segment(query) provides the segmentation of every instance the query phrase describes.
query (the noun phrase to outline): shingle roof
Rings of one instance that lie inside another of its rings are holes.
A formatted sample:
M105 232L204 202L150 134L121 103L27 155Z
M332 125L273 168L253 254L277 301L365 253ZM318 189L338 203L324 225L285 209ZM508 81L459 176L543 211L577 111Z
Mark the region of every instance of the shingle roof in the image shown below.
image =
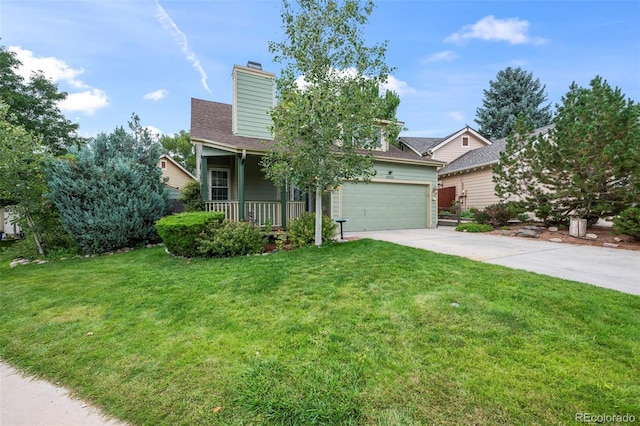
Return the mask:
M413 149L421 154L423 154L436 146L447 138L439 138L417 137L400 137L400 141Z
M244 149L264 152L268 151L274 143L272 140L265 140L233 135L232 130L232 105L192 98L191 103L191 126L190 135L192 140L205 141L227 145L238 150ZM407 160L439 166L444 165L444 162L418 156L414 153L405 152L394 146L389 145L389 151L373 151L374 157L382 159L390 159Z
M492 145L488 145L468 152L454 160L442 169L440 170L439 174L441 175L464 170L484 165L490 165L498 163L500 154L506 147L506 138L502 138L497 140L493 141ZM533 130L532 136L547 133L553 126L553 124Z
M237 136L232 133L232 105L193 98L191 100L191 126L190 135L192 139L200 140L200 139L227 145L240 149L266 151L274 142L261 139Z

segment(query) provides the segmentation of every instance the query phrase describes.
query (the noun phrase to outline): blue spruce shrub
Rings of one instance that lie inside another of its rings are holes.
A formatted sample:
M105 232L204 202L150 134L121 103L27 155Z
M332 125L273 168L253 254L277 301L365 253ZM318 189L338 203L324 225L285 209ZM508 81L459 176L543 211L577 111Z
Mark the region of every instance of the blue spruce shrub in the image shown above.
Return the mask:
M50 200L58 210L62 226L73 238L80 251L85 254L106 252L128 246L133 246L159 240L154 223L164 215L170 205L157 163L162 152L161 146L152 140L148 133L141 129L136 116L130 125L132 133L128 133L121 127L117 128L110 134L101 134L80 149L71 149L71 155L53 161L47 168L46 174Z

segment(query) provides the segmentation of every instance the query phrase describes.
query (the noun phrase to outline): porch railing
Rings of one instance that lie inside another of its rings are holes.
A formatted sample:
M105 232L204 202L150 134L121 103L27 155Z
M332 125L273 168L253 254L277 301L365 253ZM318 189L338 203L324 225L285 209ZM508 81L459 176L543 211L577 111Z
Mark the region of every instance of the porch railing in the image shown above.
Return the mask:
M282 206L280 201L245 201L244 210L245 215L244 220L252 220L256 225L263 226L269 218L272 226L282 226ZM227 220L234 221L239 221L239 201L234 200L232 201L213 201L205 202L205 211L217 211L224 212ZM288 201L286 209L287 213L287 221L300 217L304 213L305 207L305 203L301 201Z

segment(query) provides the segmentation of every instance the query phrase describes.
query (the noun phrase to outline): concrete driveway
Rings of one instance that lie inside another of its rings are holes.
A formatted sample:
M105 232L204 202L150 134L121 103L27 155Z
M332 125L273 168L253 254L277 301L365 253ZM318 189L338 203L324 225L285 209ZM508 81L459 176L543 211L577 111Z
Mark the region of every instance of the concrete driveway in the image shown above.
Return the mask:
M640 251L625 250L609 248L547 242L523 238L473 233L456 232L453 227L440 227L436 229L421 229L384 231L344 232L345 238L355 237L381 240L426 250L469 258L475 260L590 284L640 296Z

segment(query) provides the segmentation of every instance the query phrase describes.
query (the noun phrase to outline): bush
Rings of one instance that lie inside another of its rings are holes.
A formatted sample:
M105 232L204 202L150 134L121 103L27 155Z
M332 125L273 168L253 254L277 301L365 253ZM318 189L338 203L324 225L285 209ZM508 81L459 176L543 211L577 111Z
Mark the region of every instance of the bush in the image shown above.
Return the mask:
M259 228L252 224L247 222L235 222L225 221L218 226L208 228L200 237L196 239L198 254L207 257L229 257L260 253L262 252L265 244L265 237Z
M178 199L183 202L185 211L188 212L195 212L204 211L204 203L202 199L201 190L201 183L198 181L192 181L187 184L182 190L180 195Z
M616 232L628 235L633 237L637 240L640 240L640 208L636 207L632 207L626 209L621 212L619 216L615 217L613 220L614 225L613 225Z
M287 228L289 239L294 247L301 247L314 244L315 240L315 213L311 212L306 212L300 217L291 221ZM336 233L337 224L328 216L323 215L322 220L322 243L324 244L332 241Z
M172 254L181 256L194 257L198 255L197 244L196 240L200 235L211 227L219 226L224 219L225 215L223 212L186 212L168 216L162 218L156 222L156 228L166 247Z
M466 224L461 224L456 227L455 230L461 232L488 232L493 230L492 226L487 224L473 223L464 223Z

